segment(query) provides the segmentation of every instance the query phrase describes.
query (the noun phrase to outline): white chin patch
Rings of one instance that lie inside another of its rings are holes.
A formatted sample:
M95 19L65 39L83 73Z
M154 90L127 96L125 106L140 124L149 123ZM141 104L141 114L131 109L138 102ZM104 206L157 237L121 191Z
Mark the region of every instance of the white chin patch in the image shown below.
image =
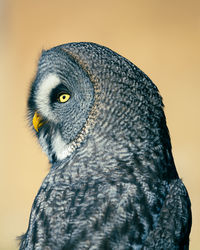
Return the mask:
M48 149L49 151L48 147L49 148L47 143L46 140L46 139L43 132L41 134L40 132L39 141L39 142L44 153L45 152L47 155L48 157L49 155Z
M73 147L71 144L66 144L63 140L59 132L58 131L54 137L53 136L52 145L52 151L55 153L58 160L62 160L69 156L70 156L73 151L74 148Z
M55 74L50 74L44 78L41 82L36 94L36 104L40 113L49 119L53 121L55 121L55 118L52 113L50 107L50 94L52 90L53 89L58 85L60 84L60 80L58 76Z

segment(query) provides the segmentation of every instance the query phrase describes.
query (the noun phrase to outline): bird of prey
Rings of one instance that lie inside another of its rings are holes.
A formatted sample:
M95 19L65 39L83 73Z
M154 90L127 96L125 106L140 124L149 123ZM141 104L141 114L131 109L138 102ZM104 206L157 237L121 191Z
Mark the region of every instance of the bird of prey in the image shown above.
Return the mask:
M47 154L51 167L39 190L33 204L27 231L21 238L20 249L83 250L110 249L114 250L145 249L188 249L191 224L191 215L190 200L185 187L177 172L172 155L170 138L163 109L162 99L157 88L149 78L141 70L128 60L108 48L94 43L82 42L61 45L42 52L38 65L38 69L30 90L28 102L28 117L32 128L43 150Z

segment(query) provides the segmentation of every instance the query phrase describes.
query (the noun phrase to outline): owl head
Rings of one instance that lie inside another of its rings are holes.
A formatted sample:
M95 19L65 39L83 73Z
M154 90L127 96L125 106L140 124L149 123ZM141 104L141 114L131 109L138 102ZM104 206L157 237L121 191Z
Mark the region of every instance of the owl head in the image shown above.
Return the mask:
M43 51L39 61L36 76L32 84L28 101L28 115L31 126L39 140L41 146L48 156L50 162L54 162L61 161L70 156L83 143L89 138L101 142L97 147L101 148L102 154L108 145L114 149L114 144L118 148L125 148L142 161L147 157L154 159L159 155L162 155L162 161L169 162L172 166L171 146L163 110L163 104L157 88L152 82L144 73L128 60L118 54L107 48L93 43L71 43L58 46L46 51Z

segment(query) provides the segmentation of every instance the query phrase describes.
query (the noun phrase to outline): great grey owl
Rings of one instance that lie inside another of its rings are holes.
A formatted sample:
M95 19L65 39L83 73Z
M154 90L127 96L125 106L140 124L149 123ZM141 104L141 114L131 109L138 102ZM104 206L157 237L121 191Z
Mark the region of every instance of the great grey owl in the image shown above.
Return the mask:
M33 204L27 232L21 238L20 249L50 249L55 250L92 249L111 249L115 250L142 249L188 249L191 224L191 216L190 201L186 190L176 171L171 150L171 144L163 108L163 102L157 88L147 76L131 62L106 47L91 43L83 42L81 43L71 43L58 46L43 52L39 61L37 73L30 90L30 95L28 101L28 117L35 134L43 150L47 155L51 164L50 170L43 182Z

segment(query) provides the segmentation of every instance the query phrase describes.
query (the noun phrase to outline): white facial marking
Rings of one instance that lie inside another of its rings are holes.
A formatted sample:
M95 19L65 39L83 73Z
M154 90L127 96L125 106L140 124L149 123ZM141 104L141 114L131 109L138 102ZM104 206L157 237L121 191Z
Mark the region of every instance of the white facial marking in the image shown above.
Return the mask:
M68 144L65 143L62 138L59 132L58 131L54 137L53 138L52 145L53 153L54 151L58 160L62 160L68 156L72 153L74 149L72 145Z
M43 130L40 134L39 138L39 142L41 146L43 151L48 155L48 147L45 136L44 135Z
M44 115L50 119L54 121L55 119L55 118L52 113L50 107L50 94L53 88L60 84L60 80L58 76L55 74L50 74L42 80L36 94L36 103L40 113Z

